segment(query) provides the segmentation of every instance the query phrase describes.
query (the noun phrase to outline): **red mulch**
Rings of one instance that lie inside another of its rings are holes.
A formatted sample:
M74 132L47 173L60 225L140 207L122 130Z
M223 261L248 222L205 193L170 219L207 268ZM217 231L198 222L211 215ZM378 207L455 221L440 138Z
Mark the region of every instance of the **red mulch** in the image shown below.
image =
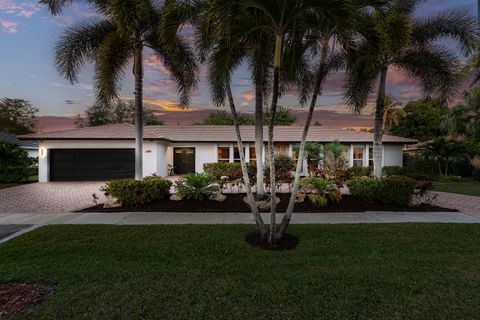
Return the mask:
M276 251L291 250L298 246L299 239L295 236L289 234L285 234L277 243L273 244L269 244L267 240L258 233L250 233L245 238L246 242L255 247L258 247L263 249Z
M8 319L23 312L24 311L38 305L53 293L53 287L48 285L33 283L9 283L7 284L0 284L0 320Z
M250 208L244 201L245 194L227 194L226 200L222 202L207 200L203 201L189 200L184 199L180 201L163 200L150 203L144 205L136 208L112 208L104 209L102 204L81 210L81 212L126 212L131 211L154 212L250 212ZM317 207L307 198L305 202L295 204L294 212L354 212L377 211L395 211L444 212L457 212L455 210L423 204L419 206L409 206L387 205L379 203L368 204L345 194L339 203L330 203L325 207ZM289 193L277 194L281 201L277 207L277 212L285 212L287 207L290 195Z

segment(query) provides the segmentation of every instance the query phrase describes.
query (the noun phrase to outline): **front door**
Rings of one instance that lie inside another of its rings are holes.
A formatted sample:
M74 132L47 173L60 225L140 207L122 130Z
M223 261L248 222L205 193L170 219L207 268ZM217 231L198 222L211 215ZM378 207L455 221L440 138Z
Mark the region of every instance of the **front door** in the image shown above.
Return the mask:
M195 172L195 148L174 148L174 174L184 174L188 173Z

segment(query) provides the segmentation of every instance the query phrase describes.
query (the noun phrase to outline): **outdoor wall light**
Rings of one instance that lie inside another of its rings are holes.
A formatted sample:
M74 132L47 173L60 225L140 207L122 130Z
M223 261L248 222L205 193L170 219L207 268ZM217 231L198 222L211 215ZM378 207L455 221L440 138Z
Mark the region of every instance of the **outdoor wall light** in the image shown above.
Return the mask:
M39 149L39 156L40 158L44 158L45 157L47 152L46 148L42 147Z
M145 153L151 153L153 151L149 150L146 150Z

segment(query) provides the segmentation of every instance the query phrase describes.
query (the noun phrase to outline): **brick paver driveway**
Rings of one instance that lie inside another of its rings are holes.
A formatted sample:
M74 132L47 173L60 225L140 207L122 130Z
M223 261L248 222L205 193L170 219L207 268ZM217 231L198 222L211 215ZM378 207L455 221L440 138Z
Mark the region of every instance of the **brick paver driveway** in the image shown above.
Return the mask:
M2 189L0 189L0 212L7 213L28 213L51 212L70 212L94 205L92 194L95 193L101 197L100 202L106 200L98 189L106 183L102 182L49 182L47 183L37 183Z

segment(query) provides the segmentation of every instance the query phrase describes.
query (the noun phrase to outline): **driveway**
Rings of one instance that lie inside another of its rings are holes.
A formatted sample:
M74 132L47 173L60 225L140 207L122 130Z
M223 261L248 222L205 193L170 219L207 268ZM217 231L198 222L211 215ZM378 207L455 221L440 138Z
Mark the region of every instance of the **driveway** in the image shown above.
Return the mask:
M18 186L4 189L0 189L0 213L33 213L54 212L70 212L94 205L92 194L95 193L100 197L100 201L105 201L103 194L98 190L106 183L102 182L50 182L46 183L37 183Z

